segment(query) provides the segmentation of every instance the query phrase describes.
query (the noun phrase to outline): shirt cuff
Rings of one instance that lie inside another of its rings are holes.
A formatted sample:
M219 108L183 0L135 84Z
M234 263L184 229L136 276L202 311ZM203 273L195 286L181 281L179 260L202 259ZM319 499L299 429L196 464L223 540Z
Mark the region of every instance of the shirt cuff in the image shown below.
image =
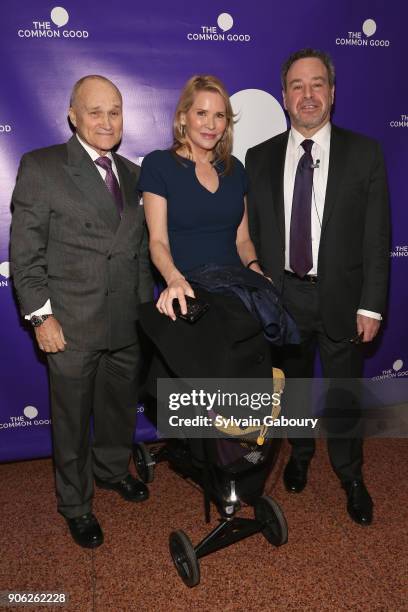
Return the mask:
M357 312L357 314L361 314L361 315L375 319L381 321L382 319L382 315L379 313L363 309L358 309Z
M35 316L49 315L53 314L52 311L50 299L48 299L44 305L39 309L33 312L28 315L25 315L25 319L30 320L32 316L37 315Z

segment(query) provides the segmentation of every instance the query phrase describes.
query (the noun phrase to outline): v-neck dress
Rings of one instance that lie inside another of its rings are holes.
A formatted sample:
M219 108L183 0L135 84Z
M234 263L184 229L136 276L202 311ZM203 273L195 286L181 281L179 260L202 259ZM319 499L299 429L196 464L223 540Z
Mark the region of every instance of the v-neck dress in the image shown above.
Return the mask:
M161 196L167 200L167 222L171 254L177 268L183 273L202 265L213 263L221 265L242 265L236 249L236 233L244 212L244 196L247 192L248 184L246 173L242 164L235 156L230 174L222 176L222 167L216 167L219 177L219 186L216 192L212 193L201 184L196 175L194 162L179 156L169 150L156 150L146 156L143 161L137 189L143 192L149 192Z

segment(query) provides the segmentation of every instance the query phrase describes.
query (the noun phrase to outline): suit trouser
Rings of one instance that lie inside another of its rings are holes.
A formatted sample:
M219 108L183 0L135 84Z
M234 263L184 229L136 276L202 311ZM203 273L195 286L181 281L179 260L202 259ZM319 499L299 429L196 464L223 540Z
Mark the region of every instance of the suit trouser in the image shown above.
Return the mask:
M354 391L358 386L356 379L361 378L363 367L362 346L351 343L349 338L339 341L333 341L325 332L320 312L318 284L285 276L283 295L284 305L297 323L302 343L298 346L289 346L284 349L282 366L287 378L309 379L313 377L316 352L318 349L324 378L330 379L329 390L326 398L324 412L328 435L327 443L330 460L334 471L342 482L363 478L361 473L363 460L362 441L357 433L360 420L360 411L356 393L347 391L346 379L350 379L350 387ZM315 440L311 438L292 438L288 440L292 446L292 457L299 462L309 462L315 451ZM342 379L340 390L336 390L335 379ZM340 432L353 430L353 436L348 437ZM330 438L330 430L337 434Z
M140 357L139 344L135 344L118 350L86 351L66 350L62 352L48 355L51 403L53 441L57 499L59 512L69 519L91 511L94 477L111 482L118 481L127 476L136 415L136 397ZM91 416L93 416L93 427L91 432Z

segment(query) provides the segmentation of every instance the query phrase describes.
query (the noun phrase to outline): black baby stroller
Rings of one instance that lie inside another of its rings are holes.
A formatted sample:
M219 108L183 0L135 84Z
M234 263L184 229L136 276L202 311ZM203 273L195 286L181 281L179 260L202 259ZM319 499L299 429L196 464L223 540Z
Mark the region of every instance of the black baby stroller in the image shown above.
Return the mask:
M276 501L264 494L265 482L276 461L281 441L268 436L265 426L244 427L230 426L217 426L216 435L207 439L169 439L163 447L149 449L143 444L135 444L134 455L137 472L146 483L153 481L155 464L166 460L175 471L199 484L203 491L206 522L210 521L210 501L214 502L220 514L220 523L196 547L182 530L173 531L169 538L170 553L180 577L189 588L200 582L199 559L260 531L273 546L280 546L287 542L287 524L283 513ZM183 374L184 378L235 378L241 376L255 379L271 377L273 371L273 391L282 394L284 387L284 377L282 371L272 368L269 347L263 336L262 329L235 298L210 294L204 291L196 291L196 295L210 303L208 314L192 326L180 320L173 322L157 312L152 304L141 306L140 319L143 332L153 343L156 349L148 385L151 395L155 396L156 378L176 378ZM243 504L254 506L254 519L236 516ZM204 340L217 337L217 348ZM275 409L270 418L275 418L280 411ZM232 337L225 329L235 328Z
M206 522L210 522L210 501L214 502L220 514L220 523L195 547L183 530L172 531L169 538L170 553L179 574L186 585L190 587L196 586L200 580L199 559L260 531L273 546L280 546L286 542L288 533L286 520L280 507L276 501L263 493L265 482L277 458L280 445L280 440L266 438L267 433L266 428L249 427L236 432L234 425L220 430L221 437L205 439L171 440L160 448L150 450L142 443L136 444L134 448L135 465L140 478L147 483L152 482L154 475L154 466L161 461L168 461L171 467L184 477L190 478L203 489ZM273 368L274 392L282 392L284 385L283 371ZM254 507L254 519L236 516L243 503ZM257 438L250 437L257 433Z

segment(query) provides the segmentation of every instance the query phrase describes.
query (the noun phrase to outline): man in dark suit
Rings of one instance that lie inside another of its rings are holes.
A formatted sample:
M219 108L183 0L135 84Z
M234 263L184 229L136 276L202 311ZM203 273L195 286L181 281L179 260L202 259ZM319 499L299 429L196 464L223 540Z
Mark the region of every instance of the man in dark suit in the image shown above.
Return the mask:
M143 210L139 203L136 187L140 167L112 151L120 142L122 135L122 97L116 86L105 77L91 75L81 79L74 86L68 113L76 132L67 143L33 151L22 157L13 198L13 215L11 245L11 259L14 282L23 315L31 321L39 348L46 353L49 367L54 455L58 509L66 519L74 540L83 547L96 547L103 543L103 533L92 511L94 478L98 486L116 491L129 501L142 501L149 496L144 484L129 475L128 468L136 414L137 384L140 356L136 325L139 302L152 300L152 283Z
M288 378L312 378L315 353L319 349L324 377L332 379L355 379L362 376L363 359L361 343L371 342L377 334L386 303L388 275L389 229L388 197L385 170L380 147L375 141L330 124L330 115L334 97L334 67L328 55L309 48L292 54L282 67L283 100L291 122L291 129L248 150L246 162L250 183L248 202L251 234L263 269L282 292L284 304L297 323L301 336L301 346L284 349L283 368ZM373 504L362 478L362 442L358 436L328 436L328 450L332 465L346 492L348 514L359 524L371 524ZM308 467L314 452L314 439L293 439L291 457L284 471L284 482L288 491L299 493L306 486ZM343 416L344 398L355 397L347 392L333 393L327 397L327 414ZM356 424L351 413L349 426Z

